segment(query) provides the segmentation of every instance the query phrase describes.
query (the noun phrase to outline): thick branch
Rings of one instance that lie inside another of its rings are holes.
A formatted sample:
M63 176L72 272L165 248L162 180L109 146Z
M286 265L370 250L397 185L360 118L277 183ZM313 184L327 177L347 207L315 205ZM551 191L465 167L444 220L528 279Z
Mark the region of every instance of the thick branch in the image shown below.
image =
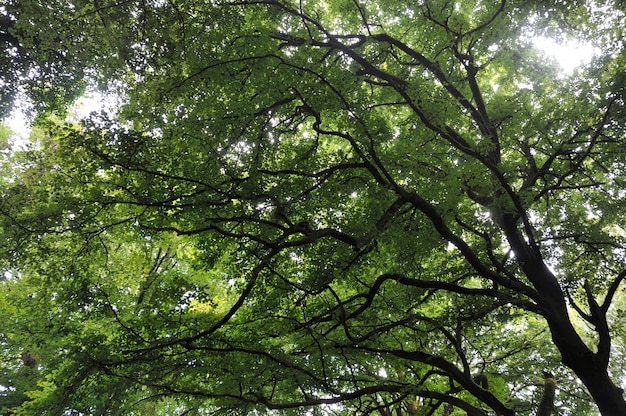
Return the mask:
M622 281L626 278L626 269L619 274L611 284L608 290L603 303L600 308L602 312L606 314L608 310L612 303L613 298Z
M400 358L432 365L440 369L457 382L471 394L494 410L498 415L507 416L514 416L515 412L510 409L490 392L475 383L471 375L457 368L455 365L440 357L419 351L393 350L385 350L384 353L393 355ZM359 346L362 349L373 352L383 352L375 349Z
M591 315L596 331L598 334L598 350L596 354L599 359L600 364L605 368L608 367L610 357L611 341L611 336L606 315L606 314L597 302L593 294L589 281L585 279L584 288Z
M381 385L362 388L353 392L345 393L329 398L311 398L307 400L297 402L283 403L275 402L263 395L251 393L250 395L254 398L254 401L262 404L270 409L289 409L311 407L326 404L335 404L381 393L405 393L410 391L417 396L425 398L431 398L454 406L465 411L468 416L487 416L486 412L458 398L437 392L417 390L413 390L410 386L400 385Z
M520 282L507 279L492 270L482 262L467 243L466 241L452 232L436 209L429 203L417 194L407 192L399 188L398 192L419 210L426 215L437 231L446 241L448 241L458 248L461 253L474 269L482 276L520 293L524 294L534 300L540 298L540 295L532 288Z

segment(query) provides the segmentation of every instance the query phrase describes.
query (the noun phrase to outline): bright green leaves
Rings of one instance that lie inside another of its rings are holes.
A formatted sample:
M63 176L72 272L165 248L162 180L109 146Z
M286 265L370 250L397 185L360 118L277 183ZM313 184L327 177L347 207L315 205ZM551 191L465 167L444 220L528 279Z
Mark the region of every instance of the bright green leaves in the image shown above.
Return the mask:
M449 2L203 2L184 0L169 2L37 4L22 7L23 47L42 44L40 60L58 43L60 55L75 55L66 68L75 92L83 83L76 76L86 72L96 80L115 81L126 102L117 116L96 116L74 125L41 118L40 142L25 152L5 155L1 210L6 299L0 311L10 323L3 344L14 360L5 374L20 374L19 353L28 348L39 355L41 369L19 389L20 401L31 395L31 409L57 403L51 414L75 411L92 414L164 414L221 410L249 415L271 406L293 415L308 407L351 414L413 410L419 403L429 414L529 412L540 370L561 371L552 340L580 341L569 320L565 300L576 301L583 319L594 305L582 288L585 281L595 297L603 298L624 265L623 180L621 59L611 55L597 61L593 70L557 80L557 68L546 63L523 31L539 17L547 23L574 15L577 7L549 6L564 13L553 18L524 3ZM584 361L595 352L581 342L560 348ZM589 400L562 399L563 412L587 411ZM562 381L559 387L581 398L576 382ZM60 107L55 98L45 98L41 106ZM59 95L62 82L43 92ZM566 30L560 21L548 30ZM592 345L599 336L584 337Z

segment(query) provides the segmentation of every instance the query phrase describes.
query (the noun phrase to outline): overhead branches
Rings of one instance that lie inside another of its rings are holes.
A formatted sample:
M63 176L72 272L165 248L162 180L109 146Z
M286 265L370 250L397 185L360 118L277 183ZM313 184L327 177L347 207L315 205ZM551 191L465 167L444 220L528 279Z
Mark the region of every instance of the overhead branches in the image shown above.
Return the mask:
M132 3L101 3L84 17L134 41L107 44L92 70L118 76L129 102L116 117L102 117L69 127L50 120L40 144L22 155L25 165L2 178L2 236L24 243L2 258L6 282L11 330L29 342L52 346L39 360L46 383L59 383L58 392L77 391L63 412L94 413L86 402L95 397L109 407L156 401L162 414L187 400L201 410L238 409L243 413L325 406L356 414L415 410L421 404L424 414L450 413L453 407L473 415L527 413L535 374L546 367L567 373L560 360L578 376L605 414L626 406L606 367L615 354L610 304L620 302L624 251L621 178L621 101L600 86L617 65L610 55L596 66L597 83L573 77L560 84L520 32L534 17L525 4L435 1L423 6L400 2L194 1L143 2L136 13L124 13ZM584 413L590 401L565 397L556 401L564 413ZM571 317L570 306L595 327L585 334ZM79 378L61 379L59 370L84 369ZM581 383L568 373L568 388L581 390ZM91 35L78 25L72 26L87 42ZM52 344L41 334L59 333ZM597 352L587 340L597 336Z

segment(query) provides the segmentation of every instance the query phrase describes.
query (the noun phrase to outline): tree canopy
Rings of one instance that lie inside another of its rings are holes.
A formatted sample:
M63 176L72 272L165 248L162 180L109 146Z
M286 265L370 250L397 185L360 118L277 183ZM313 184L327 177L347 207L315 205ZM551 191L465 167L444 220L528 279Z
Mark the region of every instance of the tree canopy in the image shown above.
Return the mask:
M212 415L216 414L405 415L626 415L622 361L626 356L623 280L626 276L626 193L624 7L617 1L550 1L170 0L9 0L0 9L2 116L15 106L17 96L28 97L37 116L29 147L1 153L0 195L2 358L0 378L0 412L4 415ZM597 52L588 64L567 75L534 44L537 37L591 43ZM106 91L122 102L114 113L96 112L81 122L64 117L70 104L88 88Z

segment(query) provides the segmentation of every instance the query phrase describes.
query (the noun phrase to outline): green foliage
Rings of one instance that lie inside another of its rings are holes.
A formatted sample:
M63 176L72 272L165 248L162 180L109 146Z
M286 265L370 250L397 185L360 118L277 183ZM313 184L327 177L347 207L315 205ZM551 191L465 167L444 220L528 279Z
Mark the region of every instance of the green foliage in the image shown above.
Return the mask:
M624 351L622 314L625 249L623 43L612 22L624 13L597 3L402 1L253 2L153 1L14 2L1 7L3 42L21 72L17 77L39 112L36 139L24 152L3 153L0 206L2 319L1 413L54 415L285 414L531 415L538 409L544 369L556 374L558 414L606 414L626 406L617 387L624 375L618 364ZM533 46L533 35L592 40L603 51L587 66L566 77ZM89 84L115 89L124 103L116 115L96 114L81 122L61 121L65 108ZM24 353L37 355L36 367L27 365ZM3 83L13 74L1 66Z

